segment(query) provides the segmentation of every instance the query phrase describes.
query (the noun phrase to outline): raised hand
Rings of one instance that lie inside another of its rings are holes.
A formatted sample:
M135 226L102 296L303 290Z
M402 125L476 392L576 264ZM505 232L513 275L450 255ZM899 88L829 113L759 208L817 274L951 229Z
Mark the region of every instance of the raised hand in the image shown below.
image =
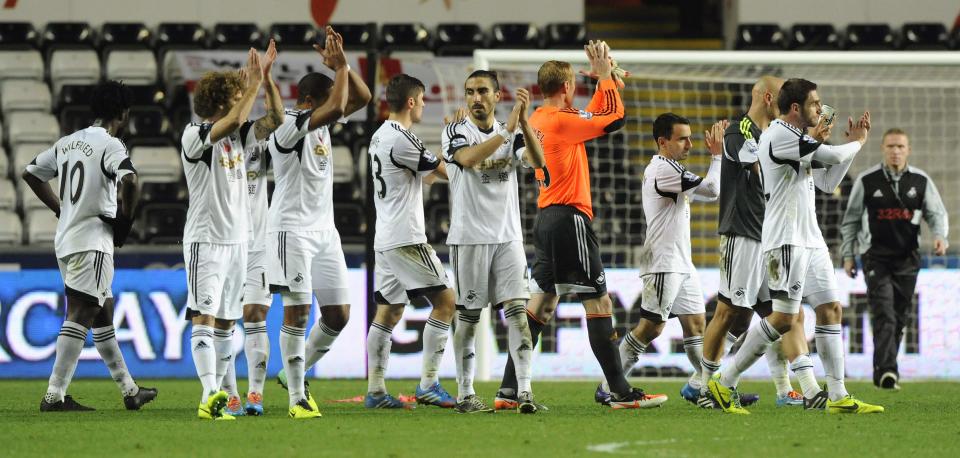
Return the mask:
M515 96L516 101L507 121L506 126L507 131L511 133L515 132L518 125L519 125L521 116L525 116L526 106L529 102L529 94L525 89L519 88Z
M325 44L322 48L317 44L313 45L314 49L323 56L323 64L335 71L347 65L345 55L343 49L343 44L342 37L334 31L332 27L328 26L325 28L326 34L326 39Z
M612 60L609 56L609 46L603 41L596 41L590 40L584 48L591 66L590 75L596 75L596 79L606 79L611 77L611 72L613 67Z
M858 141L862 144L866 143L871 125L871 119L869 111L865 111L855 124L852 117L848 119L848 125L845 134L848 141Z
M835 124L833 123L827 124L826 119L821 117L818 122L817 125L812 128L810 132L810 136L819 142L822 143L826 142L830 137L832 133L832 129Z
M270 80L270 74L273 64L276 60L277 56L276 44L274 40L271 39L266 52L260 63L261 65L261 71L263 80L266 81Z
M711 155L715 157L722 155L723 151L723 140L724 132L730 124L727 120L722 120L713 124L709 130L705 131L705 140L707 148Z
M444 116L443 121L444 125L452 124L453 123L458 122L464 119L469 115L469 111L465 107L461 107L456 110L452 117L448 116Z
M245 84L249 87L256 87L261 83L263 76L261 68L260 56L256 50L252 46L248 52L248 57L245 68L241 70L241 76L243 77Z

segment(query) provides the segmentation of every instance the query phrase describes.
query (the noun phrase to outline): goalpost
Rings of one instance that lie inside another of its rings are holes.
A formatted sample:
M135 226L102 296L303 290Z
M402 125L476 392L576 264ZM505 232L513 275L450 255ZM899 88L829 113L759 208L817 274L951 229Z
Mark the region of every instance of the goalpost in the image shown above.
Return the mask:
M832 134L835 141L841 141L847 117L871 111L874 131L837 193L818 196L818 212L822 230L837 264L840 244L839 225L852 181L861 171L882 161L881 136L886 129L899 126L909 134L912 148L911 164L926 171L938 186L949 214L960 214L960 90L960 52L855 52L631 51L613 50L611 54L630 75L622 92L628 121L621 131L587 143L596 218L593 223L600 239L605 268L634 268L636 254L644 239L645 223L639 198L640 174L656 149L651 130L654 117L669 110L690 119L695 138L688 168L703 175L709 162L702 135L711 123L738 115L749 107L751 88L759 76L801 77L817 83L822 101L836 108L840 121ZM474 53L474 69L496 70L505 91L526 87L535 93L537 68L548 59L571 62L576 70L590 68L583 50L479 50ZM701 268L716 267L718 258L717 203L691 203L691 231L694 263ZM478 379L483 380L502 368L503 353L499 354L489 327L478 338ZM527 175L520 180L521 210L526 243L530 245L538 190ZM466 73L462 66L441 69L438 63L437 75L458 90ZM577 108L585 106L594 88L586 78L578 76ZM542 347L556 352L556 330L546 327ZM462 95L456 90L444 95L447 113L459 103ZM637 319L628 314L626 322L617 324L620 334ZM950 235L951 246L959 246L960 238L954 230ZM920 250L929 253L930 239L925 236Z

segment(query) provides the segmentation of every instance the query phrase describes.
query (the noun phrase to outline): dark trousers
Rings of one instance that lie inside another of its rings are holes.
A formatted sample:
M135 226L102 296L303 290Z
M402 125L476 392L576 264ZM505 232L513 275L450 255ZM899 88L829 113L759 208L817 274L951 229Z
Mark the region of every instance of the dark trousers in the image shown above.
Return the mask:
M863 270L865 274L874 347L873 368L873 380L875 385L879 385L879 379L885 372L891 372L899 376L897 361L900 343L909 319L919 268L920 259L918 251L896 256L869 254L863 255Z

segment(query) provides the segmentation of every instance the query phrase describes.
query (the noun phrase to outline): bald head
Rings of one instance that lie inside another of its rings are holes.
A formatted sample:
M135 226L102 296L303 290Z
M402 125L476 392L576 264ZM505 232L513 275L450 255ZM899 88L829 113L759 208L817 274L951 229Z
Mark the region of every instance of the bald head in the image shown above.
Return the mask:
M777 106L777 98L784 81L783 79L775 76L766 75L759 78L752 88L751 94L752 98L751 105L749 112L750 117L764 126L780 115Z

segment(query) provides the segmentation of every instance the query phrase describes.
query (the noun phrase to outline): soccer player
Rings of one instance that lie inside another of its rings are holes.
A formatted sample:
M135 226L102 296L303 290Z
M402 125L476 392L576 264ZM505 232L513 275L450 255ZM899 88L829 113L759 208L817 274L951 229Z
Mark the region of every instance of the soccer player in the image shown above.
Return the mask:
M518 188L516 168L524 161L535 169L544 166L543 150L527 119L530 93L521 88L517 90L516 101L506 123L495 120L495 109L502 96L497 73L478 69L467 78L464 87L469 116L446 126L441 136L444 159L450 166L447 170L450 182L451 220L447 243L450 247L458 309L454 340L459 388L456 412L467 413L493 411L476 395L473 384L475 357L475 336L482 309L489 304L502 309L508 324L508 347L517 367L519 412L536 413L531 384L531 364L532 343L525 311L529 297L527 269L520 222Z
M269 353L269 341L266 331L265 317L272 299L266 282L265 265L265 223L267 208L267 175L269 160L265 138L283 122L283 108L279 91L271 75L272 63L276 60L277 54L275 42L271 40L263 60L263 86L265 90L266 116L259 122L253 124L256 141L244 149L249 215L246 276L242 297L245 338L244 344L248 367L249 386L246 397L246 406L241 405L236 379L235 364L232 351L232 333L215 332L215 346L219 359L230 357L220 388L228 394L226 413L235 416L263 414L262 395L266 374L266 366Z
M618 130L624 125L624 108L618 89L617 80L612 76L613 64L606 42L592 41L584 47L592 68L590 73L598 78L595 94L584 111L572 107L576 86L572 66L568 62L548 61L538 70L538 84L544 96L544 104L534 112L529 121L541 140L546 164L542 171L538 201L539 210L534 229L535 260L532 270L532 296L528 306L528 320L534 345L544 323L556 308L560 295L576 293L585 307L590 346L613 390L610 406L617 408L639 408L651 399L642 390L631 387L625 378L615 343L616 337L612 319L612 303L606 292L606 282L596 236L590 224L593 214L590 186L589 168L584 142ZM502 383L495 400L495 407L515 408L517 400L517 377L512 359L507 364Z
M315 46L325 65L336 73L333 80L319 73L309 73L299 81L297 106L285 113L282 124L271 137L268 143L276 184L267 222L267 277L271 290L280 293L285 308L279 343L284 366L277 379L288 391L291 417L300 419L320 417L320 412L305 383L305 371L326 354L349 318L349 289L346 266L339 235L334 223L332 190L333 182L333 162L329 125L365 106L372 97L362 78L347 65L341 36L327 26L325 47ZM305 339L313 296L317 299L322 317Z
M424 87L420 80L405 74L398 74L390 79L385 90L390 117L373 135L369 151L373 178L376 213L375 252L375 299L378 306L367 336L368 384L365 406L369 408L404 408L404 404L387 393L384 378L392 344L392 330L402 316L405 305L413 298L426 297L433 307L423 331L423 358L420 382L415 390L417 403L453 408L456 400L440 385L437 374L444 351L455 309L456 298L447 278L445 270L425 236L422 188L424 180L447 177L445 164L423 146L422 141L408 129L422 120Z
M266 60L263 67L258 52L251 48L244 68L239 72L208 72L198 82L194 99L194 112L204 121L190 124L185 128L181 141L182 160L190 198L184 233L184 256L188 280L187 316L192 322L191 347L194 361L202 386L201 401L198 408L198 417L202 419L232 420L236 417L223 412L228 396L220 388L222 380L233 358L229 348L234 322L242 316L241 299L245 275L237 275L237 265L246 268L249 217L244 150L255 143L258 135L263 135L275 127L273 116L267 116L255 122L247 119L270 61Z
M870 114L866 111L855 124L851 117L848 122L845 144L836 146L824 144L805 134L808 128L816 126L814 133L825 140L829 138L831 126L821 117L821 101L814 83L801 79L790 79L784 83L778 96L780 115L761 136L758 149L764 192L767 197L761 239L773 310L770 315L751 326L733 364L723 368L707 382L711 393L726 413L749 414L741 405L736 387L741 373L751 366L782 335L793 327L803 299L814 306L816 317L815 339L827 380L826 412L831 413L883 413L884 407L861 402L847 393L844 382L844 354L841 323L842 314L833 266L816 218L814 186L830 194L835 190L867 138L870 127Z
M686 160L692 147L692 137L689 120L672 113L664 113L656 118L653 125L653 135L658 145L658 154L654 155L643 173L642 196L643 209L647 219L647 231L640 267L643 289L639 323L621 342L619 349L624 372L628 373L652 341L660 335L668 318L675 316L680 320L684 338L684 348L695 371L687 385L694 385L699 392L699 369L702 352L703 331L705 324L705 307L698 274L691 257L689 200L712 201L717 199L719 192L721 143L726 121L717 122L705 134L706 146L711 155L711 162L706 177L701 177L687 170L680 162ZM642 407L657 407L667 400L666 395L660 395L644 403ZM596 401L603 403L607 396L606 382L597 389Z
M783 83L781 78L766 76L759 79L752 89L752 101L748 112L733 121L724 133L723 147L724 153L721 162L719 232L721 236L720 259L721 282L716 310L704 334L701 387L699 395L693 390L683 390L684 398L709 409L716 404L708 394L707 383L720 364L724 351L724 338L734 327L746 329L752 317L751 308L763 319L771 312L760 241L764 211L764 196L759 170L757 144L761 134L778 115L777 96ZM809 358L806 339L803 330L803 309L796 316L796 325L766 351L766 359L777 390L776 406L804 405L804 395L793 390L787 369L787 362L792 360L803 390L811 400L821 392L817 384ZM750 405L758 396L740 393L743 405Z
M114 246L121 247L129 234L139 197L136 172L130 160L125 145L115 136L127 124L132 95L131 90L115 80L98 84L92 93L90 108L96 119L93 125L60 139L50 148L42 152L25 168L22 178L43 203L59 218L55 240L55 251L64 284L67 304L67 314L56 342L56 356L47 390L40 404L40 411L89 411L95 409L79 404L66 392L75 371L88 331L93 328L95 345L123 395L125 407L130 410L136 410L156 397L157 389L138 387L128 372L114 333L112 284ZM48 181L60 177L59 196L54 191Z

